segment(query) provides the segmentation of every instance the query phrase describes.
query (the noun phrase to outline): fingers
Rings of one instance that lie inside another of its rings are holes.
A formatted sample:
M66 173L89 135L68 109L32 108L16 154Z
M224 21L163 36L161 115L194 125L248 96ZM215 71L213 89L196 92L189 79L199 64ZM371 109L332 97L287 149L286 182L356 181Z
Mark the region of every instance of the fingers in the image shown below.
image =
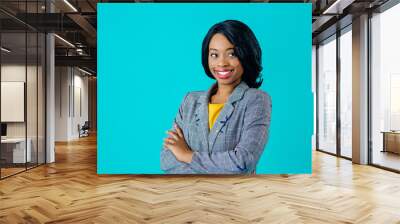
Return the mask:
M176 132L172 131L167 131L166 133L172 138L176 140L178 140L180 137Z
M176 124L174 124L175 129L177 133L179 136L179 137L183 138L184 136L182 131L178 125Z
M165 138L164 140L164 144L165 143L172 145L176 143L176 140L171 138Z
M167 149L173 149L171 148L174 144L175 146L176 141L175 143L175 139L169 138L164 138L163 147Z
M185 138L182 131L179 126L175 123L174 126L175 131L171 131L171 130L166 131L168 137L163 139L164 140L163 147L167 149L172 149L177 142L178 141Z

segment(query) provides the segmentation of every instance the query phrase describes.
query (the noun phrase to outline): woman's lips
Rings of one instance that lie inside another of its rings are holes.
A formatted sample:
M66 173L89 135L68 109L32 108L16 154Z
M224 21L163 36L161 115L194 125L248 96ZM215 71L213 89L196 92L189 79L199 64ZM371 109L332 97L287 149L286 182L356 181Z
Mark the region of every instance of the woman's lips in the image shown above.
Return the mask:
M214 71L217 77L221 79L227 79L232 76L233 72L233 69L215 69Z

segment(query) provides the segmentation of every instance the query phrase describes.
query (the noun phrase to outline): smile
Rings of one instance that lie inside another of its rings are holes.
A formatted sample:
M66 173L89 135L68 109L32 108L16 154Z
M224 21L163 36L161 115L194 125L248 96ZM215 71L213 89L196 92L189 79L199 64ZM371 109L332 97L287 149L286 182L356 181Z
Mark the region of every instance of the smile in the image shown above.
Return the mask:
M214 70L217 77L221 79L226 79L233 75L233 73L234 69L216 69Z

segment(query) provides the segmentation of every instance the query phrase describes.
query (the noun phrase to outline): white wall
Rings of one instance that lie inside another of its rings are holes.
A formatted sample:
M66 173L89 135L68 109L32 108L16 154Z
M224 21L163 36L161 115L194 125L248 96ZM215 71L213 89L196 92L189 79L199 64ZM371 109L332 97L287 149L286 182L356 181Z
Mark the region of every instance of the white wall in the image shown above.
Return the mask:
M314 104L313 115L314 128L313 126L312 144L312 149L315 150L316 148L316 111L317 113L316 106L316 48L314 44L312 47L312 89Z
M56 122L55 141L67 141L79 138L78 128L78 124L83 125L88 119L88 77L75 68L69 67L56 67L56 81L55 88L56 86L55 97L55 118Z
M71 134L76 138L77 138L79 134L78 131L78 127L77 129L78 124L83 125L85 121L88 121L88 78L87 76L83 77L82 74L78 70L74 70L75 75L74 76L74 93L75 95L73 96L74 100L74 106L72 116L73 114L72 125L72 130ZM78 75L77 76L77 71L78 71Z
M68 102L69 98L68 94L70 81L69 70L67 67L56 67L55 70L55 141L68 141L68 128L69 130L68 122L69 112L68 110L69 106Z

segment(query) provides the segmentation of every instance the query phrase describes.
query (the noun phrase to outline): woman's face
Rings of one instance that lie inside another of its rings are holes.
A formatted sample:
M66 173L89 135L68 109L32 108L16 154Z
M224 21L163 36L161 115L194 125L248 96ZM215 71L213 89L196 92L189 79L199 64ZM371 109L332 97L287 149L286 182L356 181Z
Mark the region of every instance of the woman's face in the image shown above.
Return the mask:
M239 84L244 71L239 59L234 52L234 45L222 34L217 33L212 37L210 41L209 48L208 62L209 68L214 77L217 81L219 85L234 85Z

